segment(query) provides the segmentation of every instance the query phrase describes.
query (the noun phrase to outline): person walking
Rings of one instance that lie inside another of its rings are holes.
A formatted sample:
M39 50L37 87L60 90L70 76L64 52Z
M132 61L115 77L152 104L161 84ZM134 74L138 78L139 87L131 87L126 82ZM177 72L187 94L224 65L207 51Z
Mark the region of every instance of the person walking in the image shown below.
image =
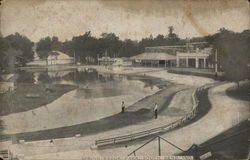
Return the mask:
M122 102L122 113L126 112L125 111L125 104L123 100Z
M154 109L155 119L157 119L158 114L157 116L158 112L157 114L158 110L158 106L156 102L155 105Z

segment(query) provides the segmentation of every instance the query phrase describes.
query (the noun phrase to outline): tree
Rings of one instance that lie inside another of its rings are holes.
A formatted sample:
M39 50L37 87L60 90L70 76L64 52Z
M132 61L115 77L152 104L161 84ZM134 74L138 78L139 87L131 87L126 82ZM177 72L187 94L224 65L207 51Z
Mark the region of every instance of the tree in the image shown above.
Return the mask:
M249 67L249 59L250 45L249 47L250 41L250 34L249 30L244 31L241 33L237 33L227 30L223 28L218 31L219 32L211 36L208 36L207 39L210 44L212 44L217 51L218 55L218 65L223 72L224 70L227 79L229 80L237 83L239 88L239 82L244 79L248 78L249 80L249 75L248 71Z
M179 43L180 39L177 34L174 33L174 29L173 26L169 26L171 27L168 27L169 32L167 37L166 38L166 45L177 45Z
M46 59L46 61L48 57L50 52L52 51L52 41L50 37L46 37L41 39L40 39L38 43L37 42L37 46L36 50L38 55L40 59Z
M69 40L71 41L65 40L61 45L62 49L61 47L61 51L72 57L73 57L75 52L74 47L73 41Z
M84 33L86 34L78 36L72 38L73 48L74 48L74 52L76 55L77 61L81 62L88 63L88 60L91 59L95 58L96 59L98 52L99 48L98 44L99 44L97 39L96 38L91 36L91 32L89 31Z
M146 38L144 38L139 42L138 47L139 53L145 52L145 48L148 47L154 46L154 41L152 37L151 38L152 34L150 37Z
M160 46L165 45L165 40L164 35L158 34L160 35L156 35L158 36L154 39L154 45L156 46Z
M119 52L118 57L130 57L135 55L138 54L138 46L136 41L133 41L129 39L127 39L123 41L120 48Z
M8 59L6 58L8 58L6 54L4 53L9 47L9 45L6 39L2 37L0 37L0 70L2 71L8 69L8 65L7 65L8 63Z
M51 38L51 50L54 51L61 51L62 49L62 41L61 43L58 39L58 37L54 36Z
M6 60L5 58L7 69L8 71L12 73L13 71L14 73L15 66L18 65L23 64L20 62L23 58L22 56L23 54L21 50L18 50L14 48L12 46L10 47L5 51L4 52L5 56L6 54Z
M10 46L14 48L12 49L19 50L22 52L22 55L19 56L18 61L23 65L24 65L28 62L32 60L33 60L34 56L33 58L34 54L32 48L34 44L34 43L29 40L26 36L23 36L18 33L17 33L10 35L4 38L7 40L7 41L9 45Z
M120 38L113 33L103 33L101 34L100 43L102 43L102 52L103 54L106 50L108 55L108 56L112 57L118 54L120 48L122 43L121 42L119 39Z

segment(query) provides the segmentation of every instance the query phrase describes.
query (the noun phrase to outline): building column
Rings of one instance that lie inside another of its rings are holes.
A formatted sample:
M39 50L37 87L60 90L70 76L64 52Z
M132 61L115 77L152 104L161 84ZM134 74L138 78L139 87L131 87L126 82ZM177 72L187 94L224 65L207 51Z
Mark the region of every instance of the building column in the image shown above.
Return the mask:
M199 58L197 56L195 59L195 68L199 68Z
M206 68L206 58L204 58L204 68Z
M177 55L176 63L176 67L179 67L179 57Z
M186 58L186 68L188 68L189 67L188 58L187 56Z

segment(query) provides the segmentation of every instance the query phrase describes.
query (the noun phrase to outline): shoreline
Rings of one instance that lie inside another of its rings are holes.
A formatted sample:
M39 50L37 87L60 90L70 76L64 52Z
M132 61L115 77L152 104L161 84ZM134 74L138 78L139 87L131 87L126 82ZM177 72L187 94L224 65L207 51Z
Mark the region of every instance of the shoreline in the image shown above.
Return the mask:
M20 139L28 141L52 139L61 138L73 137L77 134L81 134L83 136L99 133L110 130L124 127L147 121L153 118L153 115L150 110L152 109L153 105L149 108L145 107L144 103L147 103L153 99L165 93L170 88L166 87L160 90L152 95L147 96L142 99L138 101L133 105L127 107L125 114L120 113L100 119L101 120L92 121L74 125L57 128L48 129L44 130L37 131L27 132L12 134L5 134L0 138L7 139L14 136L18 139ZM164 106L159 106L161 112L167 108L169 104L173 97L177 92L174 92L166 97L162 102ZM65 132L67 134L60 135L61 132ZM139 114L141 118L138 119ZM175 86L169 86L172 88ZM49 136L42 136L47 135Z
M159 78L152 77L148 76L144 76L135 74L133 75L127 75L130 79L135 80L139 80L145 83L148 83L144 81L147 80L150 84L158 87L159 89L160 90L153 94L158 94L158 92L162 92L160 91L170 85L171 83L168 82ZM10 137L11 135L15 135L15 134L19 135L26 132L19 132L21 133L8 134L8 133L3 135L2 137ZM136 102L134 103L141 103L141 101L148 98L153 95L149 95L145 97L144 97ZM72 126L81 125L85 123L88 123L86 124L97 121L99 120L94 120L94 121L79 123L81 124L74 124L70 126ZM36 131L30 131L26 133L38 132L46 131L44 130L38 130ZM58 128L51 128L52 130L55 129L59 129L64 127L60 127ZM129 110L130 110L134 107L129 106L128 109ZM23 112L19 112L17 113L12 113L15 114L21 113ZM98 121L100 121L106 118L103 118ZM109 116L107 117L111 117L113 116ZM49 130L51 129L47 129L45 130ZM44 106L39 106L42 107ZM38 108L40 107L35 107ZM2 138L5 139L7 138ZM7 114L6 116L8 116ZM1 117L3 117L2 115Z

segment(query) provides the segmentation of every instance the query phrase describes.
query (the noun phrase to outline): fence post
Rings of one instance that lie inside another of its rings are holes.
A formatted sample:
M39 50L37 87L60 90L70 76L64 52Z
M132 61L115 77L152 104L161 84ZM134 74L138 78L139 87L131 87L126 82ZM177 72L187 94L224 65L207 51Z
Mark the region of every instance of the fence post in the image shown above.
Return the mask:
M10 151L8 146L8 159L10 159Z
M158 135L158 148L159 156L161 156L161 150L160 141L160 137Z

